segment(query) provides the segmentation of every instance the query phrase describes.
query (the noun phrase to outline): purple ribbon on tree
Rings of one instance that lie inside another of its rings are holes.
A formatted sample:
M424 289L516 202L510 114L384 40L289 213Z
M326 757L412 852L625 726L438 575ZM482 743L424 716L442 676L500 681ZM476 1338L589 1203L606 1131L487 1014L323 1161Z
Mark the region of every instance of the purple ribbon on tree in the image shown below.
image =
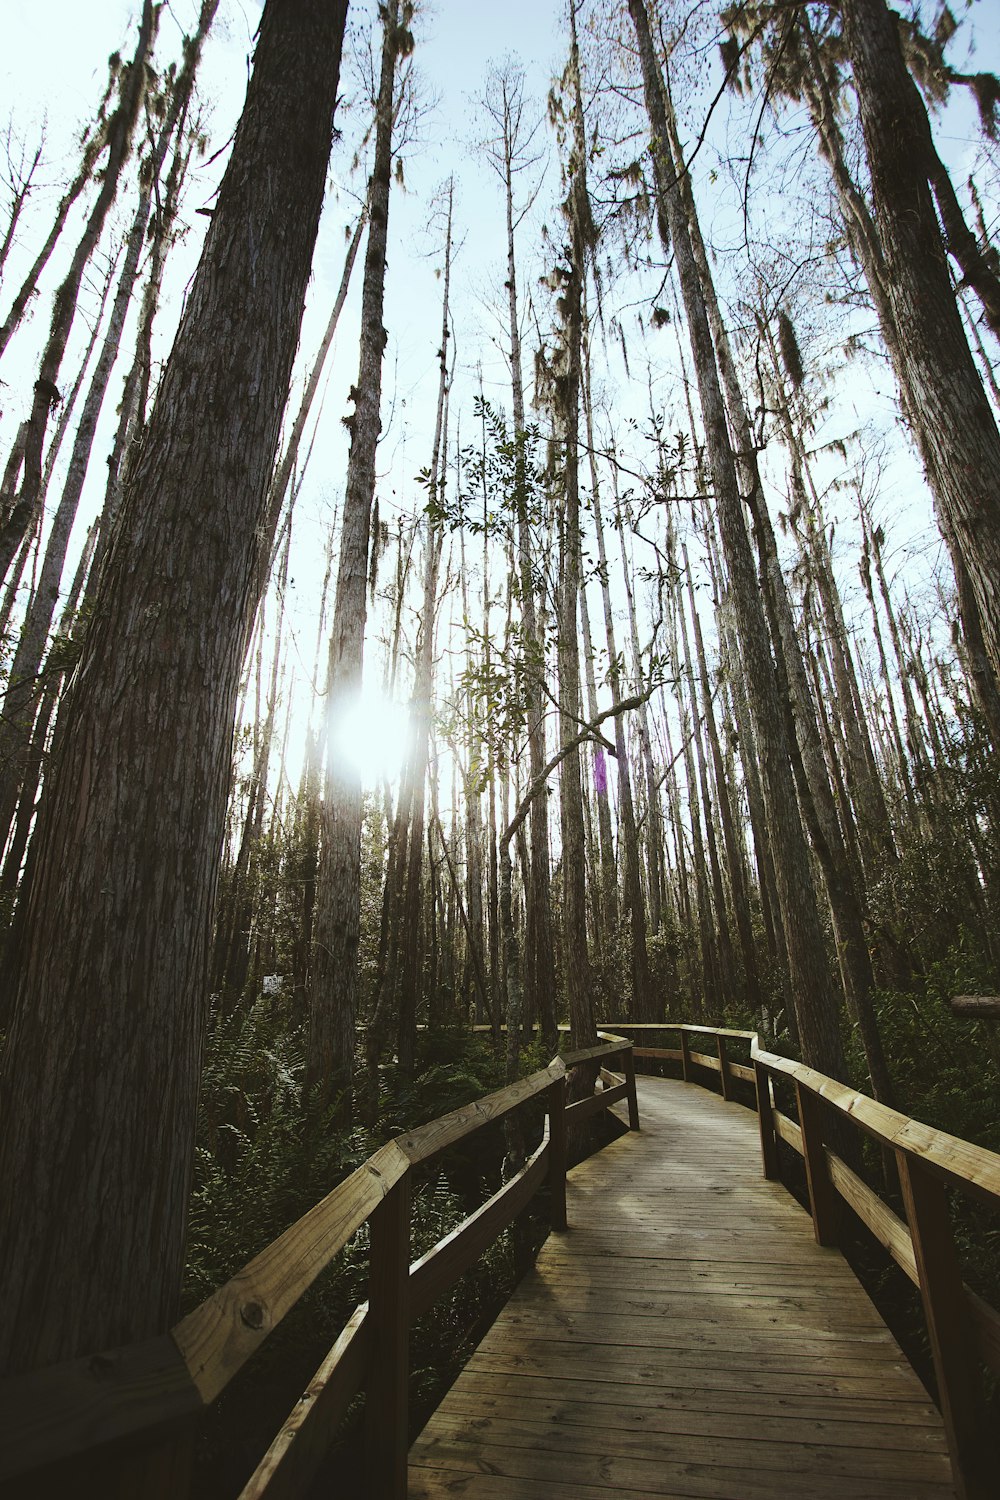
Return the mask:
M604 748L598 747L595 752L594 767L594 775L595 789L598 795L607 796L607 769Z

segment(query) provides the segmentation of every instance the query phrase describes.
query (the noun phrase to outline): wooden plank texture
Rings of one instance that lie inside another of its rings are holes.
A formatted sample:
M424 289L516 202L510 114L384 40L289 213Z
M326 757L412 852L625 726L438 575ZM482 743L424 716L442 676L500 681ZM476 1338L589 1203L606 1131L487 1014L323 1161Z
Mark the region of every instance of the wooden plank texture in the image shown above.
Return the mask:
M573 1170L567 1180L569 1233L552 1238L410 1452L409 1500L459 1495L470 1500L570 1500L638 1500L639 1496L706 1497L711 1500L789 1500L803 1495L872 1500L945 1500L954 1493L941 1417L839 1253L815 1244L810 1219L778 1183L762 1179L755 1115L702 1089L669 1080L638 1079L642 1133L625 1136Z

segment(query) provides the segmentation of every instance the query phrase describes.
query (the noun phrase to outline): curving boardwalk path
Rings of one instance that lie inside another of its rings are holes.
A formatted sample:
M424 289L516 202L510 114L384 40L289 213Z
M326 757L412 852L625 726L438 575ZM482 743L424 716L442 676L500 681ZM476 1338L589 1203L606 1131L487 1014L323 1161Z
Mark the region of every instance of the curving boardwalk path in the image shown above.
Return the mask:
M762 1179L755 1115L692 1085L639 1078L640 1135L624 1137L572 1171L568 1184L569 1233L550 1236L529 1272L410 1452L409 1500L630 1500L648 1496L748 1500L944 1500L953 1495L941 1421L920 1382L839 1252L815 1245L810 1218L779 1185Z

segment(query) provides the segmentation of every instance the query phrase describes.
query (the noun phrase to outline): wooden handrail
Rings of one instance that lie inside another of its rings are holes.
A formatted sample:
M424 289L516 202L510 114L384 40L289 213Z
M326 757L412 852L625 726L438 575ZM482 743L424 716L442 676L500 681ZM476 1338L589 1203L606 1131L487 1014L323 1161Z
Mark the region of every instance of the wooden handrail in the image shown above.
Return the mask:
M1000 1155L915 1120L807 1066L762 1048L757 1033L683 1023L614 1023L628 1031L676 1031L680 1036L680 1050L635 1047L635 1057L668 1057L681 1063L685 1081L692 1081L692 1064L721 1073L724 1097L731 1098L730 1079L754 1081L764 1175L771 1179L781 1175L776 1141L783 1140L803 1158L815 1235L821 1245L837 1243L839 1203L847 1203L921 1292L957 1495L964 1500L987 1500L996 1490L988 1452L986 1405L977 1360L1000 1375L1000 1314L962 1282L949 1219L944 1185L957 1188L978 1201L1000 1207ZM900 1218L830 1147L834 1120L853 1125L895 1155L907 1219ZM795 1092L798 1123L774 1106L771 1080L786 1079ZM750 1069L728 1060L725 1038L749 1041ZM693 1033L717 1038L718 1057L692 1052L688 1038Z
M806 1066L761 1049L755 1034L751 1046L751 1058L772 1074L786 1077L822 1099L838 1113L883 1145L907 1154L947 1179L952 1185L962 1188L984 1201L995 1204L1000 1200L1000 1156L984 1148L914 1120Z
M639 1129L631 1041L607 1036L598 1046L556 1057L547 1068L391 1140L165 1335L144 1344L109 1351L0 1381L0 1481L26 1475L53 1462L125 1442L159 1440L196 1416L221 1392L362 1225L372 1222L372 1268L369 1301L356 1310L247 1486L242 1500L304 1495L351 1400L366 1384L378 1414L367 1463L379 1495L394 1500L405 1495L405 1360L409 1326L495 1241L547 1180L550 1188L552 1228L565 1229L566 1120L574 1107L566 1104L566 1074L578 1061L623 1058L625 1082L594 1095L596 1109L627 1100L631 1128ZM481 1207L414 1264L409 1264L409 1188L412 1169L536 1098L544 1097L548 1116L542 1143L521 1169Z
M170 1331L206 1404L213 1401L409 1169L407 1156L394 1141L379 1150L325 1198Z

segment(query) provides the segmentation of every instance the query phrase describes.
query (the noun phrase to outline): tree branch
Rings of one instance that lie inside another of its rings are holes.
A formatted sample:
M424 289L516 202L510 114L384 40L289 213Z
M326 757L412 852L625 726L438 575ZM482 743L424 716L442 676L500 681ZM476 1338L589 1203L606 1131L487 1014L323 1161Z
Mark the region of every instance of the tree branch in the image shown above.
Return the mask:
M652 687L647 692L624 700L599 714L594 720L584 725L579 734L560 748L531 784L519 804L511 821L502 835L500 842L506 848L526 817L534 798L539 794L551 773L571 752L588 739L599 739L602 744L608 744L597 732L600 725L608 719L639 707L648 700L652 692Z

